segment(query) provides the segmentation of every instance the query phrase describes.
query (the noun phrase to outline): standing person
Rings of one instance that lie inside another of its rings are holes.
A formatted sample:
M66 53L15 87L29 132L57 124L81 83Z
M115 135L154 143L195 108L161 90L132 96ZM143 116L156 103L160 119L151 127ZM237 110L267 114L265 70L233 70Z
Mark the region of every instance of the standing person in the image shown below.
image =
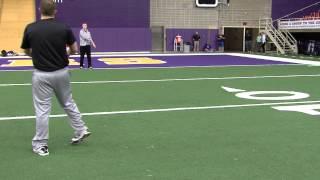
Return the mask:
M91 52L91 44L95 49L96 47L96 46L93 40L92 41L91 33L89 32L87 23L83 23L82 25L82 29L80 31L80 69L84 68L83 67L83 63L85 54L87 55L88 64L88 68L92 69Z
M81 115L76 104L73 99L70 84L70 76L68 68L69 61L66 50L66 45L69 49L69 54L73 54L77 52L77 44L71 29L66 25L55 20L56 6L54 0L41 0L40 4L41 20L30 24L25 28L24 35L22 42L21 48L25 50L25 53L32 57L33 63L35 69L33 73L32 82L32 89L33 101L36 118L36 132L32 142L33 152L41 156L49 155L48 145L49 133L49 117L51 109L51 100L54 93L60 104L68 115L71 126L75 132L75 136L71 139L71 143L75 144L80 142L91 134L85 124L82 120Z
M261 44L262 52L265 53L266 51L266 40L267 38L265 33L262 33L261 38Z
M192 38L193 40L193 44L194 46L193 51L195 52L199 52L200 40L201 38L198 32L195 32L195 33Z
M256 51L259 52L261 51L262 38L261 33L259 33L256 39Z
M224 52L224 46L225 38L223 34L219 34L217 38L218 44L218 51L220 52Z
M250 31L248 30L246 30L245 35L245 51L249 53L251 53L252 49L252 35Z
M315 40L309 40L307 52L308 52L308 55L314 55L315 50L315 46L316 42Z

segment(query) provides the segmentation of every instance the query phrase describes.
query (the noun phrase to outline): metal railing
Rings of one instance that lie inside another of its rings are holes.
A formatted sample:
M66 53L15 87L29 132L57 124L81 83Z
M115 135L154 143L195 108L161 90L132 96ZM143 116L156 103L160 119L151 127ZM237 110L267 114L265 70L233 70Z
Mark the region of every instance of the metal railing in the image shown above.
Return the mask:
M259 22L259 26L260 32L264 32L275 45L277 48L277 52L278 50L281 54L290 53L297 53L297 42L294 37L293 37L289 31L282 31L278 30L273 26L273 22L271 18L267 18L263 19L260 19Z

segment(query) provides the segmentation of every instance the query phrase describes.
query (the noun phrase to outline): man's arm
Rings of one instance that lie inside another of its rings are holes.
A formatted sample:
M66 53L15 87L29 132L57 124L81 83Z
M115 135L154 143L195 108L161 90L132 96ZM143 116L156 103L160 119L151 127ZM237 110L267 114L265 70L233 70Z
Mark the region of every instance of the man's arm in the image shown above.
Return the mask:
M92 38L91 33L89 33L90 42L95 49L96 47L96 46Z
M68 55L76 54L78 51L78 47L76 42L75 41L72 45L68 45L69 48L66 49L68 49L67 52Z
M78 51L78 47L75 36L74 36L73 32L69 27L67 30L67 38L66 42L67 46L67 54L69 55L76 54ZM81 33L79 34L81 35ZM81 38L81 36L79 37Z
M21 47L24 51L26 55L31 56L32 51L29 39L29 34L27 33L28 31L28 26L27 26L24 31L24 34L23 35Z
M87 38L84 34L83 31L80 31L79 35L81 39L86 40L87 40Z
M96 46L93 40L91 38L91 43L94 48L96 48Z

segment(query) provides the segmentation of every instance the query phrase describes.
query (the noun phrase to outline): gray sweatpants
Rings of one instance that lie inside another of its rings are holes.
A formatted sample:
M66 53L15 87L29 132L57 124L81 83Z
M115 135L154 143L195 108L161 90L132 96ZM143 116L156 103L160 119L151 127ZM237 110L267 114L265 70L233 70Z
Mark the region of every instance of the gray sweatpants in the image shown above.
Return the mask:
M88 129L87 128L84 123L81 119L81 115L76 104L73 99L71 90L70 81L70 76L68 68L63 69L52 72L45 72L37 70L33 71L32 83L32 87L33 101L35 110L36 118L36 132L34 137L32 140L32 144L33 150L43 145L47 145L49 137L49 117L51 110L51 100L54 93L58 101L64 110L67 114L69 118L71 127L74 129L76 135Z
M200 48L199 49L200 43L200 41L194 41L194 46L193 51L195 52L199 52Z

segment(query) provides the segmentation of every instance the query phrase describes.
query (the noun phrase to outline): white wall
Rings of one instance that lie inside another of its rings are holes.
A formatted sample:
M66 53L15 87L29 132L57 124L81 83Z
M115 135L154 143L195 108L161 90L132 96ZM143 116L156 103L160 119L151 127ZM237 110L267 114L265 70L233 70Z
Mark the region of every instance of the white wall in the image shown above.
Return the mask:
M169 28L195 28L216 29L222 26L242 26L243 22L247 22L249 26L258 26L259 18L266 17L271 17L271 4L272 0L230 0L230 6L221 5L215 8L198 8L195 4L195 0L150 0L151 12L151 26L165 26Z
M219 12L217 8L196 8L195 4L195 0L150 0L151 8L151 26L165 26L169 28L198 28L209 29L207 28L217 29L218 25L218 18Z

